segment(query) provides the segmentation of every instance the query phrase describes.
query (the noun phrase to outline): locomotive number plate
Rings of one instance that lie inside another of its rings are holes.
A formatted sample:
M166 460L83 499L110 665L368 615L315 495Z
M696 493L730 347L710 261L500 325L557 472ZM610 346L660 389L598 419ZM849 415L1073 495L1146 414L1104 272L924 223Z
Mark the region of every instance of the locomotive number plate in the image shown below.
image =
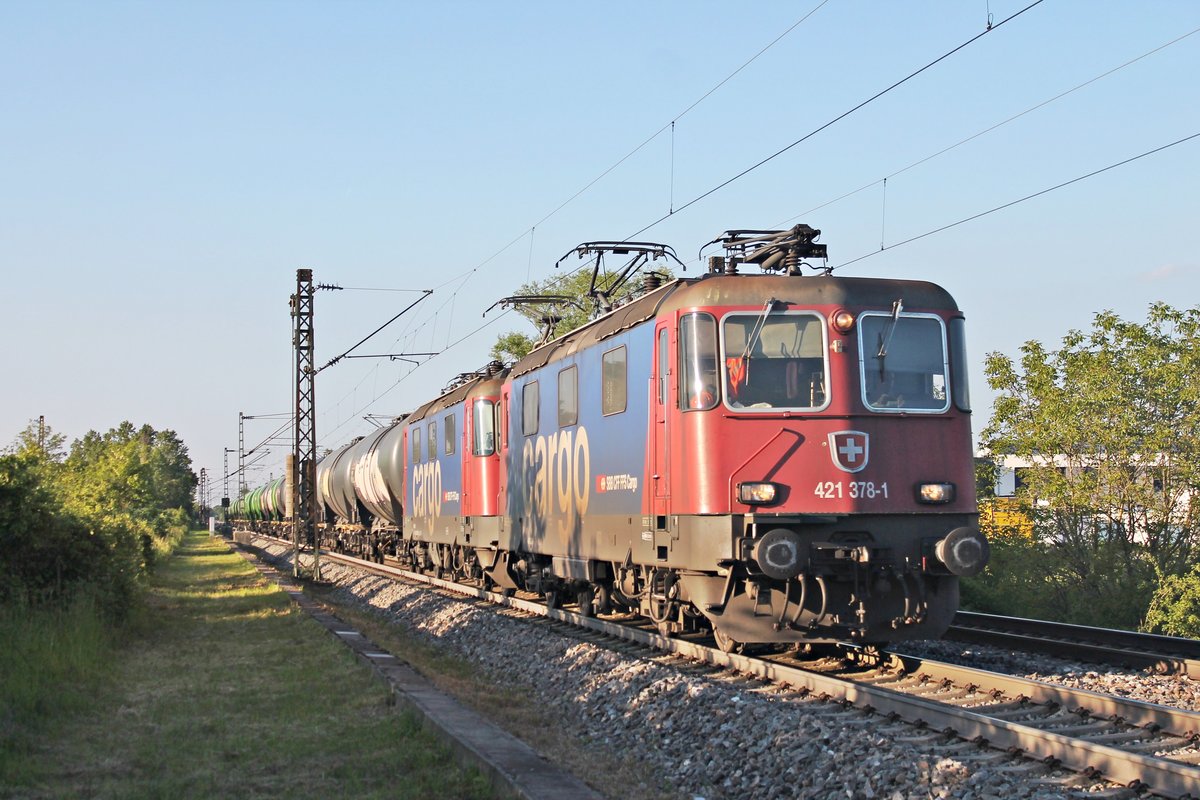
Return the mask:
M825 500L846 498L871 500L880 499L888 499L888 486L886 482L879 484L873 482L851 481L847 482L839 481L825 481L817 483L814 492L815 496Z

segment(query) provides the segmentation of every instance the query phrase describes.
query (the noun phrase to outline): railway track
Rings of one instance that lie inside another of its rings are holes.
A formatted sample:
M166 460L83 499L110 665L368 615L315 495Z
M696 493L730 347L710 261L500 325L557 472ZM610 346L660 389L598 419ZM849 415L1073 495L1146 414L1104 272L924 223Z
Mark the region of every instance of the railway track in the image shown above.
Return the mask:
M958 612L945 638L962 642L983 644L1017 650L1044 653L1076 660L1118 665L1138 669L1151 669L1161 674L1177 674L1200 680L1200 641L1190 639L1076 625L1046 621L966 612Z
M954 737L990 748L993 758L1021 757L1078 772L1084 780L1099 780L1168 798L1200 800L1200 714L891 652L880 653L848 648L845 657L804 659L793 653L759 656L724 652L699 637L668 638L627 618L590 618L564 609L553 609L525 597L509 596L339 554L323 552L323 557L383 576L422 583L446 591L495 603L534 617L543 617L647 648L788 687L797 692L865 709L893 720L903 720L939 737Z

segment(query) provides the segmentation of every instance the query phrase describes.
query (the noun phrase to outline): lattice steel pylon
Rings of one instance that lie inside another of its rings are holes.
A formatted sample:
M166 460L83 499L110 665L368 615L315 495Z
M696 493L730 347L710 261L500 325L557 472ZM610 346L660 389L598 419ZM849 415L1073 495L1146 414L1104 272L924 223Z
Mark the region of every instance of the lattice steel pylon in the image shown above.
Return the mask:
M206 508L208 499L207 472L206 468L201 468L199 478L198 488L199 506L200 522L204 525Z
M245 417L244 412L239 412L238 456L238 497L240 498L245 496L247 492L247 486L245 476L245 457L244 434L244 423Z
M317 458L315 392L314 288L311 269L298 269L296 293L290 298L294 322L295 376L294 461L297 475L294 484L293 510L294 576L300 577L300 551L303 542L311 542L313 546L312 577L314 581L320 581L319 544L316 534L316 462Z

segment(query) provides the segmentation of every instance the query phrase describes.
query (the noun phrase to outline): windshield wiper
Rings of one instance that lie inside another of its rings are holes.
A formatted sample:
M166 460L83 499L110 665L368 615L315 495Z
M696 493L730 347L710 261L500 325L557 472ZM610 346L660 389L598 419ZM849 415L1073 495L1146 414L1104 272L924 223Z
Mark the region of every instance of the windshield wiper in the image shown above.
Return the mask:
M879 370L880 380L884 379L886 375L885 360L889 346L898 323L899 318L903 308L903 303L902 298L898 298L893 304L891 318L888 326L885 331L880 333L879 338L880 345L876 357L879 362Z
M899 318L903 308L903 303L902 298L896 300L893 304L890 323L885 332L880 334L880 346L878 351L876 357L881 359L886 357L888 347L894 334Z
M765 326L766 321L774 306L778 301L772 297L767 299L760 317L756 322L750 334L747 338L747 343L741 358L745 359L749 356L754 346L757 342Z

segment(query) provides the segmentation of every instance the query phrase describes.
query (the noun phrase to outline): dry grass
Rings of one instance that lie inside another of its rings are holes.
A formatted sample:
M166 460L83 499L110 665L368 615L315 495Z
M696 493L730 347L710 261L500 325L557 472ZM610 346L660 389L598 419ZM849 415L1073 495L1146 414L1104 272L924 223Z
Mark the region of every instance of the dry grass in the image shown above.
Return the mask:
M145 613L135 622L130 640L120 651L109 686L99 688L90 709L47 726L48 734L33 749L19 773L0 781L0 797L188 798L193 797L342 797L467 798L491 796L484 778L458 769L444 748L419 730L418 721L391 708L386 689L341 646L221 542L193 533L156 575Z

